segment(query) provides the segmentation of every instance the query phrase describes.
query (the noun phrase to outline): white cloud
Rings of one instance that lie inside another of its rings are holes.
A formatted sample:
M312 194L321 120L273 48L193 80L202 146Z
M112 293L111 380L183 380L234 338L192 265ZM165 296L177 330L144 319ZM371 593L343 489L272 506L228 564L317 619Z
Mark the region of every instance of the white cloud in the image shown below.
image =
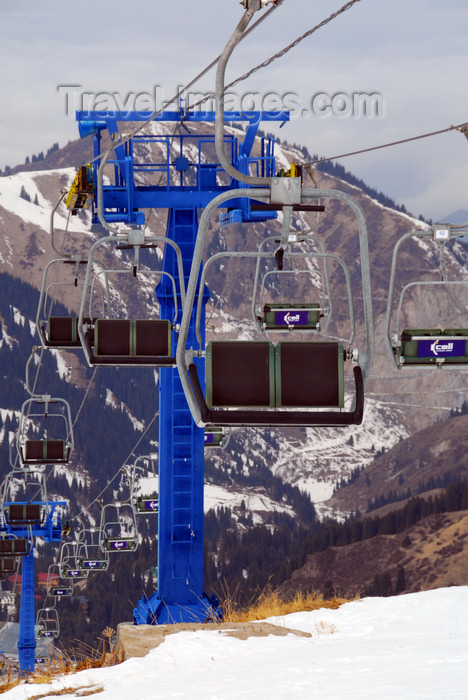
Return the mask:
M0 116L0 167L24 162L24 157L48 148L55 140L62 144L78 135L76 125L65 113L65 97L56 90L59 84L80 84L84 91L116 91L124 97L130 90L151 92L155 85L165 86L167 95L187 81L219 53L241 15L243 9L234 1L205 0L149 5L143 0L115 0L111 5L83 0L71 23L68 6L59 0L48 0L39 6L32 0L4 0L0 6L0 61L9 68L1 76L3 107ZM391 3L359 3L313 35L279 61L254 76L236 89L283 92L296 91L306 103L315 92L359 91L380 92L384 99L384 116L378 119L328 118L293 119L280 136L307 145L310 151L330 155L442 128L468 119L468 94L465 88L468 47L464 31L468 18L466 2L459 0L444 5L434 0L395 0ZM433 216L434 198L422 193L436 190L440 168L456 188L450 197L459 209L466 207L463 187L456 185L455 173L462 167L462 146L446 153L432 138L420 150L407 147L378 151L375 155L343 161L343 165L380 190L401 201L414 202L425 215ZM284 3L236 49L227 71L229 80L269 56L338 8L339 2L327 0L312 5L309 0ZM203 91L213 87L213 71L200 83ZM427 181L432 172L432 190Z

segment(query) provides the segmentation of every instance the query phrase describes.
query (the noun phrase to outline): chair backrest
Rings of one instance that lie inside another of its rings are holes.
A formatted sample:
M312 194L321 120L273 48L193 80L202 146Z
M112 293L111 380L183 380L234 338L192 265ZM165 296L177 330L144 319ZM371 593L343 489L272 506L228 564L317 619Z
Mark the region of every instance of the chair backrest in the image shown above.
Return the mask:
M0 572L15 573L17 569L18 561L14 558L6 558L2 557L0 560Z
M47 338L50 343L63 343L70 344L75 343L80 344L77 329L77 317L55 317L51 316L48 320L47 327Z
M28 540L23 537L18 537L16 538L0 539L0 557L8 555L26 555L28 552Z
M340 342L290 342L278 343L275 349L270 342L230 341L211 341L206 350L206 404L211 407L307 407L342 408L344 404L344 350Z
M158 319L135 320L121 319L97 319L95 323L95 332L94 336L95 354L99 356L146 357L156 356L167 357L171 355L171 324L168 320Z
M44 511L41 504L29 503L30 504L20 503L9 503L6 509L5 515L8 523L17 524L39 524L43 522L44 516Z
M67 450L64 440L26 440L24 448L24 462L63 461L67 458Z
M275 349L275 367L276 407L308 407L341 408L344 404L344 353L342 345L338 342L284 342L277 345Z
M207 390L206 401L208 406L257 406L261 407L274 406L274 348L271 342L227 341L213 341L208 344L206 352L206 382Z

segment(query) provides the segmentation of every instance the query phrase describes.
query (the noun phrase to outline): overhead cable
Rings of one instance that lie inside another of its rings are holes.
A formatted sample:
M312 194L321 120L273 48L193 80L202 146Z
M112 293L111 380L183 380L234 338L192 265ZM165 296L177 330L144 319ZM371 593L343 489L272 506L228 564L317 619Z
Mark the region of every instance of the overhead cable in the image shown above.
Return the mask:
M278 59L282 57L304 40L317 31L335 19L341 14L348 10L358 2L361 0L350 0L346 4L300 36L291 43L272 56L256 66L226 86L226 88L230 88L242 81L246 79L259 70L268 66Z
M131 451L127 456L119 468L101 491L86 507L88 511L100 498L109 487L115 480L120 473L120 472L125 470L125 465L147 433L159 414L159 412L156 412L151 420L146 427L142 434L137 441ZM80 517L80 514L76 514L76 515L69 518L69 523L70 522Z
M180 98L194 85L212 69L217 63L221 55L220 54L188 83L179 89L178 92L165 104L170 104L175 102ZM110 149L111 150L118 146L125 144L155 119L162 114L164 110L164 106L159 109L155 110L149 117L130 133L113 142ZM273 12L277 9L279 5L273 5L264 13L258 19L245 33L243 38L253 31L257 27ZM86 162L89 164L101 159L101 154ZM355 3L360 0L354 0Z
M349 9L360 0L350 0L350 1L316 25L303 34L291 43L261 63L257 65L244 74L225 86L225 90L231 88L240 82L245 80L260 69L268 66L276 60L284 55L294 48L305 39L329 23L341 14ZM216 93L210 93L195 103L189 106L188 109L192 109L201 104L214 97ZM243 38L255 28L259 22L257 22L249 29L244 33ZM220 57L218 57L217 62Z
M401 144L429 137L455 130L460 130L463 134L468 128L468 122L457 125L452 125L446 128L395 141L346 153L327 157L320 158L301 164L304 166L309 166L332 160L339 159L384 148Z

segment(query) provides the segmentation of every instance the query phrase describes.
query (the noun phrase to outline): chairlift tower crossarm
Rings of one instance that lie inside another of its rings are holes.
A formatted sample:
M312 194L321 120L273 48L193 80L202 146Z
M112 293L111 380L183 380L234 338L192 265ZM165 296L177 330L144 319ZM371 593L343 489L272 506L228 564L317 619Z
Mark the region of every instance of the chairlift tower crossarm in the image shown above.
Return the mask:
M216 194L238 187L239 183L232 179L224 184L217 183L217 174L225 172L217 161L208 160L208 156L214 148L215 139L213 135L200 133L151 134L136 135L115 149L115 157L106 161L114 167L115 183L103 186L103 209L107 223L121 222L138 225L144 224L144 209L160 208L171 209L189 209L203 208ZM248 119L243 112L232 111L225 113L225 123L248 123L242 142L236 134L225 135L224 144L229 153L229 159L244 173L251 164L262 177L272 177L274 173L273 141L271 137L262 138L262 155L254 158L250 154L261 121L289 121L289 113L285 111L275 113L261 112L248 112ZM144 122L151 116L151 112L112 112L78 111L76 117L82 138L94 133L95 141L94 156L101 155L101 138L106 129L111 137L118 138L121 134L118 124L128 122ZM199 111L189 112L180 109L175 111L164 111L154 119L155 123L166 122L183 125L211 123L215 122L215 113ZM162 148L163 155L149 162L140 163L135 153L134 143L155 144ZM246 202L238 200L230 203L229 208L242 210L243 220L262 221L277 217L273 212L245 210ZM160 173L162 184L150 185L136 184L135 177L142 173ZM93 222L98 223L96 199L93 208ZM95 162L94 169L96 182L98 166Z

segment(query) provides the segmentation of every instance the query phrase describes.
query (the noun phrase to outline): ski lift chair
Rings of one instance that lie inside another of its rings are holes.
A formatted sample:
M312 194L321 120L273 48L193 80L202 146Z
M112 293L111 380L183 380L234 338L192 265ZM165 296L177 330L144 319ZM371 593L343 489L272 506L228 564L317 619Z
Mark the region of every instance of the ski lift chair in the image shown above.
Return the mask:
M351 332L346 349L339 341L280 342L275 348L272 343L251 341L211 341L204 354L201 328L202 300L199 295L196 318L196 331L200 349L186 347L189 328L210 216L219 205L233 196L232 192L219 195L205 209L201 218L183 313L177 353L177 361L182 384L194 420L198 426L344 426L361 423L364 409L364 385L370 374L374 353L369 261L367 235L364 216L360 208L348 194L334 190L302 191L301 196L305 201L321 198L335 198L347 202L358 219L361 260L361 275L366 343L364 352L350 346L354 339L354 317L351 304L350 315ZM344 412L344 363L350 360L355 363L353 370L355 389L354 401L350 410ZM204 396L199 377L198 364L205 353L207 393ZM273 189L256 189L255 199L273 198ZM290 229L284 207L283 213L283 239L287 242ZM199 288L203 288L209 258L202 270ZM236 196L252 197L248 188L236 191ZM264 255L257 252L252 256Z
M286 249L281 248L281 265L278 265L277 250L274 255L257 256L252 303L252 316L261 330L282 332L287 331L316 331L320 330L325 333L328 327L331 316L332 307L328 269L327 264L328 260L335 260L342 268L345 273L349 300L351 296L349 281L349 271L344 261L336 256L326 254L322 241L312 236L304 236L294 233L289 236ZM295 264L301 260L311 261L316 260L322 263L319 272L326 302L320 301L307 301L301 300L265 302L265 292L269 281L292 279L297 279L306 275L310 276L312 271L305 269L295 269ZM319 249L319 253L302 250L294 255L291 250L291 244L298 243L303 247L312 240ZM266 262L270 260L274 261L276 269L268 271L260 276L260 266L262 261ZM262 241L259 247L259 253L263 252L266 245L272 242L276 244L280 243L277 237L268 237ZM285 269L285 262L289 263L289 269Z
M386 319L386 342L389 354L396 369L409 368L459 368L468 367L468 328L401 328L401 320L405 298L408 293L418 288L426 289L432 297L437 288L453 289L468 285L468 280L448 280L445 269L444 252L446 242L463 235L464 231L454 230L449 224L435 224L428 230L410 232L402 236L395 246L392 261ZM429 239L439 245L441 280L425 280L413 281L405 285L401 292L395 317L395 328L392 329L393 310L395 291L395 280L398 267L398 257L402 244L411 238Z
M99 537L99 541L102 552L135 552L138 546L138 534L135 510L131 503L114 502L116 503L104 505L101 512L101 517ZM126 534L123 521L126 516L129 521L129 527L132 534Z
M108 551L103 552L100 546L99 539L99 528L91 527L82 531L82 538L78 541L77 556L79 566L81 570L98 571L107 571L110 561Z
M132 366L175 366L175 359L173 352L173 338L177 325L178 308L180 301L185 298L182 258L179 247L172 241L164 237L145 237L144 231L137 230L129 232L126 236L108 236L97 241L90 250L78 323L78 333L89 365ZM93 311L93 300L98 285L103 275L107 281L111 275L123 275L127 280L142 275L164 278L174 297L174 315L172 320L151 318L143 319L117 318L108 304L107 315L98 318ZM141 268L139 257L141 248L155 248L159 242L169 245L174 249L177 258L178 282L168 273L162 270L150 270ZM132 268L106 269L94 273L94 254L98 247L108 243L115 244L118 249L133 250L134 259Z
M204 444L205 448L226 448L229 442L231 435L231 431L228 429L221 426L215 426L211 428L205 428L204 433Z
M36 628L38 637L55 639L59 637L60 631L58 612L55 607L46 607L39 609L36 618Z
M20 537L13 535L7 535L0 537L0 558L10 557L25 556L29 555L31 548L31 541L25 537Z
M132 466L131 475L131 479L130 502L133 504L136 514L146 514L158 513L159 507L159 500L158 491L159 477L156 471L155 462L158 455L152 454L147 455L142 455L137 458ZM138 477L137 471L143 468L143 462L149 462L151 466L151 480L154 481L154 486L150 489L144 487L141 482L141 478Z
M5 557L1 556L0 559L0 573L5 575L7 574L16 573L18 566L18 559L13 557Z
M81 348L81 343L78 332L78 314L58 315L54 312L57 297L62 295L61 304L66 303L69 292L76 288L83 288L83 282L80 278L80 274L88 260L80 255L52 259L45 267L36 317L36 324L41 343L44 348L57 348L70 349ZM107 298L107 302L102 298L102 309L108 302L109 290L106 283L102 294ZM85 323L92 325L94 319L84 318ZM61 273L64 268L66 272L66 279ZM55 281L49 280L55 276ZM101 265L95 260L96 265Z
M47 586L48 584L47 594L54 598L71 597L73 594L73 583L68 579L66 584L61 580L59 564L50 564L48 569Z
M13 470L7 474L4 484L2 503L4 518L7 525L16 526L40 525L44 524L48 508L46 481L45 474L39 471L32 472L29 468ZM15 498L18 490L18 480L22 482L25 494L22 500Z
M66 400L59 398L52 398L49 394L40 396L32 396L23 403L21 410L18 429L16 435L17 449L21 464L25 466L52 464L65 464L69 462L74 445L70 405ZM31 437L34 419L40 419L42 426L42 437L38 439ZM52 438L46 437L46 420L58 432L62 432L62 438L57 435Z
M60 578L71 580L83 579L88 577L89 570L81 567L78 557L78 541L71 541L69 542L62 542L60 551L59 570Z

